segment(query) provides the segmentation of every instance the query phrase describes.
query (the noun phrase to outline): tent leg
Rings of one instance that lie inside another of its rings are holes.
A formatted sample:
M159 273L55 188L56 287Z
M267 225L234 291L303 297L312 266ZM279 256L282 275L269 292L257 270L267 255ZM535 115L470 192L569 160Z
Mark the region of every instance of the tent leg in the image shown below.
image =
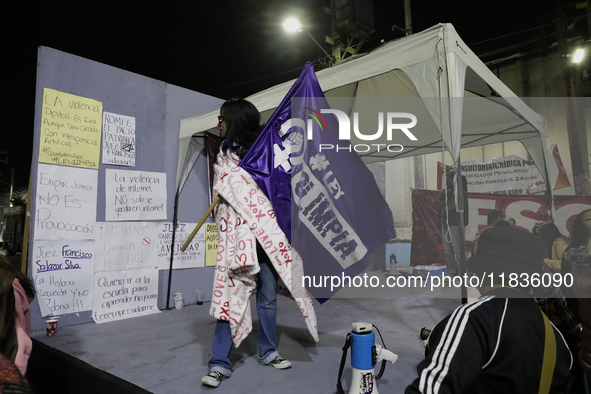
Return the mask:
M177 224L178 202L179 194L179 190L175 195L174 211L173 218L173 233L172 233L170 261L168 279L167 294L166 305L166 309L168 310L170 309L169 302L170 300L171 282L173 270L174 252L175 239Z
M461 168L461 160L458 156L456 175L457 173L457 187L458 215L460 234L460 244L461 250L458 254L458 271L461 277L464 277L465 273L463 266L465 259L465 239L464 216L464 208L463 203L464 199L463 192L463 186ZM467 289L465 284L462 280L461 291L461 303L466 305L467 301ZM465 214L469 214L466 211Z
M554 223L553 208L554 207L553 202L552 187L549 176L548 170L548 166L547 162L550 160L548 159L549 160L545 160L545 175L547 188L545 193L546 195L548 206L548 210L550 215L550 219L551 223ZM544 157L547 158L548 152L547 147L543 147L544 149Z

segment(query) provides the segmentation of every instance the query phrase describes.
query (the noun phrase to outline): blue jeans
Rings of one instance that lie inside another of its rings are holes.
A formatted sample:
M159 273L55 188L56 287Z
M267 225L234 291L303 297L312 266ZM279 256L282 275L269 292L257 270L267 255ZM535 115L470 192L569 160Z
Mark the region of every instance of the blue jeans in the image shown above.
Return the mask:
M276 313L277 305L276 294L278 274L264 251L257 242L257 254L260 268L260 272L257 275L257 283L256 304L259 320L258 343L259 362L263 364L269 364L275 357L279 356L277 349L276 324ZM228 321L217 320L212 346L212 356L208 363L209 371L218 371L227 377L231 376L231 369L230 355L232 350L233 344L230 326Z

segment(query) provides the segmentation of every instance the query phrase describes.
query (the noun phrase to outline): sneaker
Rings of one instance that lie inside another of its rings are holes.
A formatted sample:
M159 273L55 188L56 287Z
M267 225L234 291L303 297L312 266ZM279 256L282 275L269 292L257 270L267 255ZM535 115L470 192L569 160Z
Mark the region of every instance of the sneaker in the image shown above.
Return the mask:
M287 369L292 367L292 363L290 361L283 358L279 356L278 355L277 357L267 364L272 366L276 369Z
M201 383L206 386L216 388L220 385L221 381L225 379L225 376L221 373L217 371L211 371L201 379Z

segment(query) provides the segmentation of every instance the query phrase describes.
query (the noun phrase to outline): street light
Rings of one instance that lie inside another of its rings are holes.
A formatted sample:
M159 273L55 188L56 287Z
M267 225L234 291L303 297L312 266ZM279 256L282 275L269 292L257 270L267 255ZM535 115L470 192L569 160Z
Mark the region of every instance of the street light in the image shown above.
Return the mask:
M303 30L300 23L297 19L293 18L288 18L283 24L284 29L288 31L289 32L305 32L325 54L328 58L331 58L331 54L330 56L325 49L317 42L308 31Z
M577 64L581 62L584 56L585 52L585 50L581 48L580 48L576 50L573 56L573 63L577 63Z
M298 31L298 32L302 31L301 29L301 25L297 19L293 18L289 18L284 22L283 27L289 32L294 32Z

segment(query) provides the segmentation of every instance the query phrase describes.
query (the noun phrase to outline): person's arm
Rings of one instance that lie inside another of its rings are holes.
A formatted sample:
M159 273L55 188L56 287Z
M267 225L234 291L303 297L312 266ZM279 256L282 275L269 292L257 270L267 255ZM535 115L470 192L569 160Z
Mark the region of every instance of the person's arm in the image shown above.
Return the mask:
M553 273L557 273L561 272L561 261L547 258L546 259L545 257L544 262L550 269Z
M554 246L553 255L553 259L556 259L561 260L564 253L564 252L569 245L569 243L565 240L563 238L559 238L555 243L553 246Z
M467 392L472 386L490 357L495 344L490 333L491 322L486 323L482 322L473 309L476 304L467 304L458 308L434 328L429 338L425 359L416 367L419 375L405 390L405 394L431 393L456 394ZM458 340L457 334L461 334Z

